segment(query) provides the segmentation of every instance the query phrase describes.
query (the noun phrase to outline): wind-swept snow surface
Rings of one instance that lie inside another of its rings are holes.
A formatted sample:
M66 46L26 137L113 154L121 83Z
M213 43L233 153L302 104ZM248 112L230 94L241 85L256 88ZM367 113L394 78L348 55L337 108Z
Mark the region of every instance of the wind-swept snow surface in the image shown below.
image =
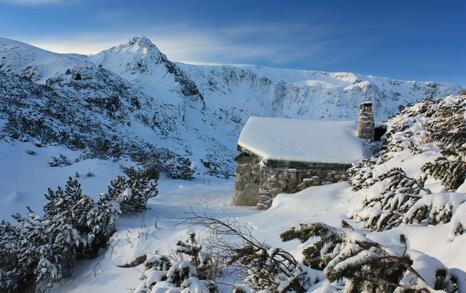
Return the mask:
M17 212L26 213L26 206L33 208L36 212L41 213L42 207L46 200L44 195L49 187L53 189L63 185L69 177L74 177L78 176L83 188L84 193L96 199L98 194L106 191L107 186L116 176L121 174L120 165L130 165L130 162L113 162L109 160L93 159L80 160L78 163L73 161L79 156L79 152L72 151L63 146L38 147L32 143L10 142L0 141L0 220L12 220L11 216ZM73 163L68 166L50 167L49 163L61 154Z

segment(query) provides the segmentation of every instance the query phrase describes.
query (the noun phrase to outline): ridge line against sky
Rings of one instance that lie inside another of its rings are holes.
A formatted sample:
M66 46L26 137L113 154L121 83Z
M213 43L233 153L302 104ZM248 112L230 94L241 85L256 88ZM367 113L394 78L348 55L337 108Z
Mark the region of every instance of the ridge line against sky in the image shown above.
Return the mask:
M148 37L172 60L199 63L234 64L253 64L274 67L331 71L344 71L411 80L431 80L458 83L466 87L466 38L462 37L466 35L466 1L455 0L447 1L420 0L404 1L308 1L294 0L290 1L260 0L216 1L210 0L136 1L132 3L120 0L0 0L0 36L26 42L51 51L91 54L125 42L132 36L143 35Z

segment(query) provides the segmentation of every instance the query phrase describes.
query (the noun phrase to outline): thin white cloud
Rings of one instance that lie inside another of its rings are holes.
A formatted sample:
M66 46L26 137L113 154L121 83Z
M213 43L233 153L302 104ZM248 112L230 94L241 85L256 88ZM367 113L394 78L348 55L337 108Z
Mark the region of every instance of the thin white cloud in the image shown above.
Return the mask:
M215 63L222 62L248 62L252 59L268 60L272 63L280 64L290 62L297 59L316 55L323 49L323 41L317 39L324 34L323 28L311 28L297 25L269 24L259 23L239 26L210 29L194 29L187 25L178 25L167 27L157 27L152 29L150 36L157 44L161 50L174 60L185 60L193 62ZM296 44L305 42L309 44L304 48Z
M65 36L46 37L28 36L18 40L25 42L43 49L58 53L75 53L88 55L95 54L101 51L122 43L128 40L129 35L106 33L84 33L82 34L73 34Z
M198 63L252 63L258 60L264 63L279 65L294 62L298 62L303 59L309 59L319 60L330 42L339 42L338 38L332 36L332 29L318 26L312 27L308 26L277 24L267 24L261 23L257 24L208 29L202 28L195 28L187 24L181 24L148 28L134 33L126 32L111 33L106 32L82 34L70 36L45 39L27 38L22 40L53 52L69 53L94 54L118 44L125 42L133 35L146 35L172 60L184 61Z
M101 51L109 48L116 43L111 41L91 42L87 42L84 40L31 40L32 41L25 41L37 47L50 51L58 53L76 53L80 54L91 55L97 53Z

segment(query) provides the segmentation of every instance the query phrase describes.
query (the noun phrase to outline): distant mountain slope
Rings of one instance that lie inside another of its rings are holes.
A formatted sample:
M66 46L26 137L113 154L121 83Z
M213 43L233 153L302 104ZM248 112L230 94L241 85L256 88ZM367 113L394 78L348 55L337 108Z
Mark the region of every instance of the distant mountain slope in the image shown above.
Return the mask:
M81 66L94 67L92 63L87 60L87 56L76 54L59 54L47 51L24 43L3 38L0 38L0 69L5 72L8 73L18 74L28 78L37 83L45 84L46 80L50 78L53 78L65 72L68 68L80 65Z
M458 93L460 86L431 82L403 81L355 74L268 68L256 66L228 65L219 66L187 64L172 62L146 37L134 37L124 44L110 48L90 57L76 54L59 54L50 52L19 42L0 38L0 72L4 81L0 92L2 104L0 118L5 121L19 115L50 122L49 126L52 132L78 136L84 141L78 147L91 148L97 137L110 142L110 147L100 148L109 155L134 156L134 149L152 150L145 153L162 153L162 163L168 162L177 168L184 164L182 158L189 158L200 173L233 174L237 139L242 126L250 115L320 119L355 119L360 101L367 99L374 101L376 118L380 121L395 113L398 106L416 101L427 96L440 97ZM70 138L66 136L58 142L73 146ZM87 126L94 125L98 131L83 131ZM14 94L19 88L22 92L19 96ZM38 136L33 131L28 136ZM64 113L66 117L56 118ZM32 84L40 84L39 89ZM11 96L16 97L12 103Z
M268 68L256 66L206 66L179 64L196 83L206 99L207 105L223 104L227 103L241 105L246 109L260 109L266 115L285 117L298 117L318 119L352 119L356 118L361 100L372 100L374 104L376 119L381 121L394 114L399 106L416 101L427 96L441 97L457 91L460 87L433 82L403 81L371 76L367 76L344 72L326 72Z

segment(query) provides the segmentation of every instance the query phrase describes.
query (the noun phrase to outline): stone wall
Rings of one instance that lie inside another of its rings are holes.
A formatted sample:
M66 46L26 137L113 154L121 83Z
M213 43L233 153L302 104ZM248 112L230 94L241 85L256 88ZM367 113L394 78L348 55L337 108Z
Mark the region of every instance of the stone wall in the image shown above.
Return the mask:
M237 166L236 166L235 189L235 193L233 197L233 204L239 206L256 206L259 200L259 193L258 193L260 181L260 159L256 156L242 151L236 159Z
M233 204L240 206L256 206L260 209L267 209L276 195L280 193L294 193L302 190L310 186L328 184L347 180L347 175L346 170L352 165L342 164L330 164L272 161L264 162L257 156L244 150L240 150L240 154L236 159L237 164L235 182L235 193L233 199Z
M274 164L269 165L269 164L260 167L259 200L257 204L258 209L265 209L269 208L274 197L280 193L296 193L308 187L313 186L334 183L347 180L347 175L346 171L350 165L328 164L313 164L303 168L293 168L290 166L277 166Z

